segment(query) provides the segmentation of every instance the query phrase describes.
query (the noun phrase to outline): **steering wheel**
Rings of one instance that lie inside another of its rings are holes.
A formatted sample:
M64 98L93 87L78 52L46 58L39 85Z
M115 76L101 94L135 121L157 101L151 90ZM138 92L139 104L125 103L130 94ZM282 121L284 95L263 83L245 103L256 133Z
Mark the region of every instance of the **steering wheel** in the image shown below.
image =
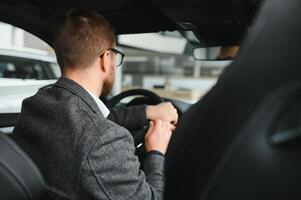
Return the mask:
M148 90L142 89L134 89L126 91L125 91L115 96L107 102L107 106L109 109L115 107L122 99L133 96L142 96L147 99L147 104L154 105L159 104L164 102L164 101L160 96L153 92ZM136 153L141 161L144 158L145 154L144 145L143 145L145 133L146 133L148 129L148 125L146 125L140 130L131 130L136 148ZM128 106L129 106L134 103L135 99L128 104ZM141 104L141 102L136 102L135 105L137 105ZM145 99L143 100L144 102L142 103L145 103Z
M122 92L119 94L115 96L107 102L107 106L108 108L112 108L116 106L122 99L132 96L143 96L148 98L151 103L149 104L153 104L155 105L164 102L164 100L159 96L155 93L151 91L143 89L133 89L129 90Z

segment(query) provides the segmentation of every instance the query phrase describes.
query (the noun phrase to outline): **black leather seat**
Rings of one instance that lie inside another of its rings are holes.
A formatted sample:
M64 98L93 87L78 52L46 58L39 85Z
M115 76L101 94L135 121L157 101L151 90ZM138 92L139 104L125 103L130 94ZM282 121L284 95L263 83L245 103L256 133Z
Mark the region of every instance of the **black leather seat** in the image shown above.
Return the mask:
M30 159L7 135L0 134L0 200L30 200L39 198L43 192L44 186L44 181L38 169L35 165Z
M301 199L301 193L301 150L301 52L301 0L265 0L260 12L236 60L225 71L218 81L215 87L199 102L192 107L182 118L173 137L167 153L166 171L167 175L166 192L166 199L208 199L212 200L221 199L253 199L261 200L274 199Z

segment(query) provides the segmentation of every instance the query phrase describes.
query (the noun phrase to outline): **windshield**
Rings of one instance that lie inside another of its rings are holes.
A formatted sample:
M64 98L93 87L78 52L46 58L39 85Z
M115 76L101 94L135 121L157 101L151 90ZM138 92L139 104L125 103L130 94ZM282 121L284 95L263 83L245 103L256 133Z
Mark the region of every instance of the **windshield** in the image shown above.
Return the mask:
M197 39L192 32L181 33L177 32L158 32L160 33L119 35L118 40L119 48L125 52L126 56L121 72L122 74L120 82L122 91L134 88L142 88L154 91L161 96L191 103L195 103L215 84L217 79L225 67L229 65L232 61L202 60L196 60L193 56L193 49L196 48ZM221 48L216 46L216 48L204 49L204 53L209 58L214 54L218 54Z

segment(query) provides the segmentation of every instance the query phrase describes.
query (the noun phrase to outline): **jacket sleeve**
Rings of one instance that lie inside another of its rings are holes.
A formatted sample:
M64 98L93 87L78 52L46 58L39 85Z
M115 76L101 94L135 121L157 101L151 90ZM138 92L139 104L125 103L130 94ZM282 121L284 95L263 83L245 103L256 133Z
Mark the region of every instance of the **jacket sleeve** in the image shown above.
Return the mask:
M133 140L130 135L130 133L121 127L116 129L110 129L109 134L94 142L94 143L90 150L82 170L80 185L81 190L80 193L82 195L80 199L128 199L159 200L163 199L164 187L164 157L157 154L149 154L145 161L145 173L139 169L140 164L137 157L134 154L135 148L134 150Z
M138 106L124 107L124 106L116 108L110 110L110 113L108 117L106 118L128 129L129 130L138 130L142 128L143 128L143 126L147 124L146 109L146 105L140 105L142 106Z

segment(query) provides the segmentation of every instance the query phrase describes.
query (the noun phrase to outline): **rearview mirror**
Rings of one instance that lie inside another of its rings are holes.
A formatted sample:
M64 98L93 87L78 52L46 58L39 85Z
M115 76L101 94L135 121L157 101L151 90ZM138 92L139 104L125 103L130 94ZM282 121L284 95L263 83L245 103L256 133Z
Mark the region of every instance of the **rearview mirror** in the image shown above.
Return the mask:
M208 61L210 60L214 61L223 60L233 60L235 57L239 49L239 46L228 46L226 47L205 47L195 48L193 51L193 57L197 60L201 60Z

